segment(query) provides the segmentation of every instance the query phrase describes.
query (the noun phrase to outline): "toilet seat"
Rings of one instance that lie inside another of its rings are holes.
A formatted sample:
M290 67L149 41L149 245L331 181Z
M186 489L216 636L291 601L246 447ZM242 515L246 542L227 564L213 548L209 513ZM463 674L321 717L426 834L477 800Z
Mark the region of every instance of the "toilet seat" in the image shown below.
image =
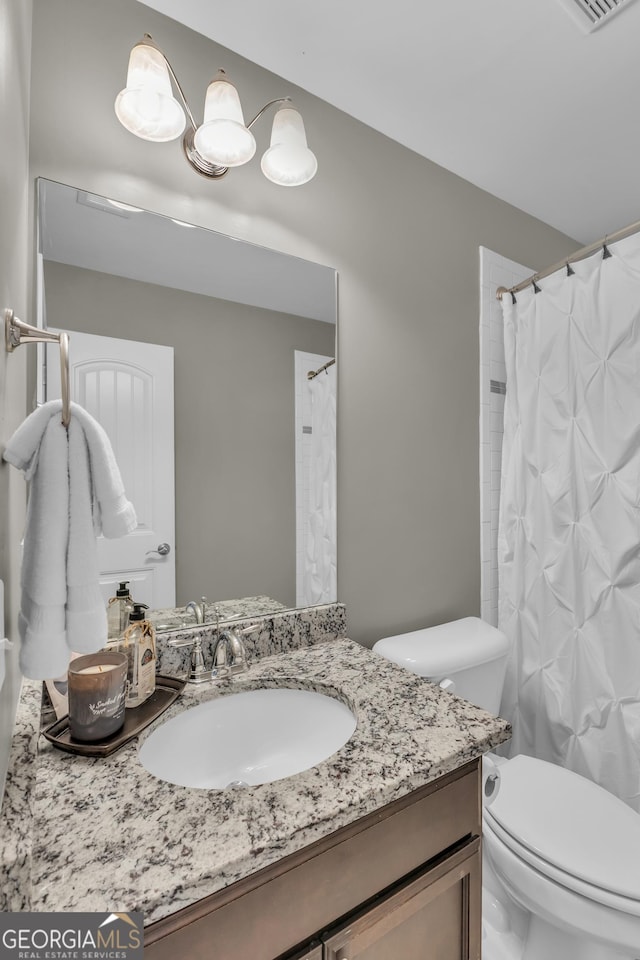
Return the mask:
M520 755L500 765L500 790L495 800L484 812L485 824L513 854L564 887L590 899L634 916L640 916L640 816L623 802L592 782L568 770L547 762Z
M571 874L559 869L548 862L537 857L527 848L519 844L494 821L488 822L489 818L484 817L484 835L492 834L517 858L532 867L540 874L561 887L590 901L631 916L640 918L640 899L636 899L619 895L596 885L587 882Z
M484 833L484 855L493 868L506 896L530 914L526 942L541 932L546 950L531 955L557 960L561 957L573 960L584 960L585 952L584 947L598 945L608 947L610 952L601 955L610 958L620 954L611 952L613 947L625 957L638 957L637 948L640 943L640 917L600 902L571 889L562 882L557 882L544 872L538 871L504 844L489 825ZM567 944L562 940L562 949L549 949L549 944L553 942L553 928L574 938L573 950L567 951Z

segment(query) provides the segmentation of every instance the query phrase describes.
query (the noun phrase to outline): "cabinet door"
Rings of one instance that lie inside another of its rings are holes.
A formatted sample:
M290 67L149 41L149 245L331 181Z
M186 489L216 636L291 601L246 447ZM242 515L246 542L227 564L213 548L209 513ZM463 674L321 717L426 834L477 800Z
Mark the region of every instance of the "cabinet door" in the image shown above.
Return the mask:
M481 922L481 878L479 840L475 840L454 854L395 888L385 897L357 915L349 922L322 937L325 947L324 960L436 960L480 960Z
M323 950L322 945L317 943L313 947L309 946L291 956L288 954L285 960L323 960Z

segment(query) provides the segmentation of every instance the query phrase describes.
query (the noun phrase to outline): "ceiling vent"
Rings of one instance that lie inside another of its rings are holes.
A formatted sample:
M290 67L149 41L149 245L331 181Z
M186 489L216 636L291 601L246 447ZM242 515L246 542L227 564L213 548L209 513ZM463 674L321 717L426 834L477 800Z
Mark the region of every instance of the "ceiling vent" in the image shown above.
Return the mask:
M629 6L634 0L559 0L560 4L586 32L590 32L610 21L614 15Z

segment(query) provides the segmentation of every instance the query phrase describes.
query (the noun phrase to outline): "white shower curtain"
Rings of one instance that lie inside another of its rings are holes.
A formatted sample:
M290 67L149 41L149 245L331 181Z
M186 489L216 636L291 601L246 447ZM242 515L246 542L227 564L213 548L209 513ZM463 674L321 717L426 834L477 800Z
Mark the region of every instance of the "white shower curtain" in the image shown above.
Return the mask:
M499 626L514 640L501 711L514 725L511 753L527 753L565 766L595 781L640 811L640 237L634 235L580 262L541 281L539 294L530 287L517 294L517 303L503 296L507 375L498 556L500 593Z
M307 604L311 605L337 601L336 458L336 370L334 364L309 382L311 394L311 467L308 522L308 531L303 576L303 589Z

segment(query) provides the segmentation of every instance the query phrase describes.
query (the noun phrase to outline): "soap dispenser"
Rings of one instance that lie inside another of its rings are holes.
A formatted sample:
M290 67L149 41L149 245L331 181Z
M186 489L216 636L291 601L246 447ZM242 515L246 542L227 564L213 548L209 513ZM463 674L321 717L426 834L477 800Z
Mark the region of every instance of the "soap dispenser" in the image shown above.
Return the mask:
M128 655L128 687L126 707L130 708L139 706L147 700L155 690L156 680L156 657L155 630L153 624L144 618L147 605L134 602L132 611L129 615L129 624L124 631L118 649Z
M120 583L115 596L110 598L107 607L107 624L108 628L107 639L109 641L117 640L121 636L128 625L130 615L134 607L133 601L129 589L129 581L124 581Z

